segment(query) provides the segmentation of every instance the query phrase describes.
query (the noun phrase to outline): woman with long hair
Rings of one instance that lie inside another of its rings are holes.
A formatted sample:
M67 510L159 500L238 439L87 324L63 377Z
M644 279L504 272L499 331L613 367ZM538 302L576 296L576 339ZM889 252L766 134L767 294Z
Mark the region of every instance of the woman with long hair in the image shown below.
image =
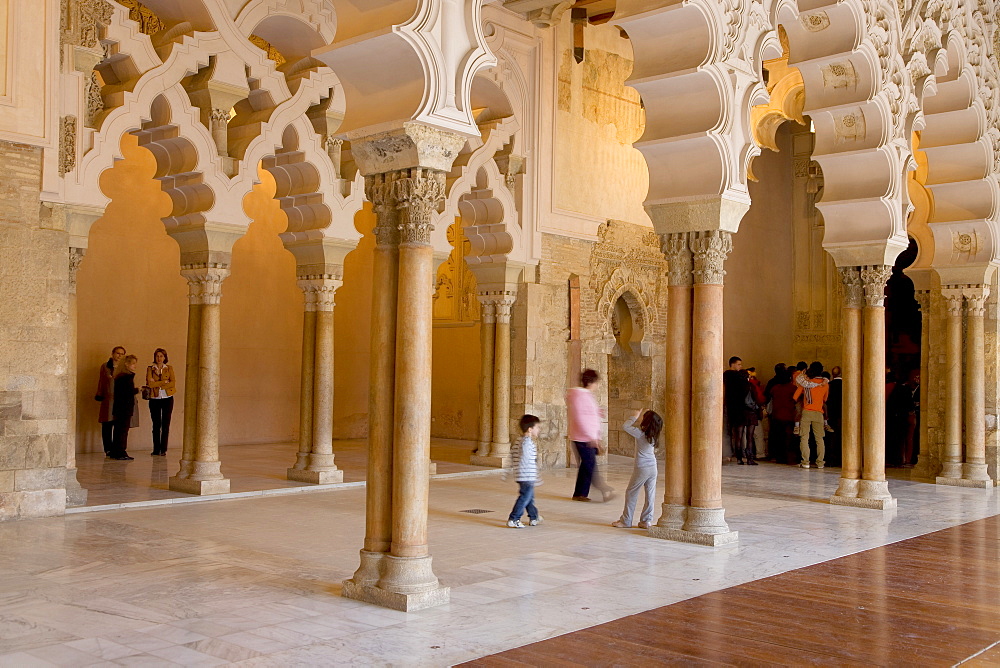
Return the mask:
M120 460L130 460L135 459L127 454L127 445L128 433L131 426L133 415L135 415L137 389L134 382L137 360L136 355L128 355L123 360L114 381L113 410L113 416L115 425L113 450L111 454L111 459Z
M635 455L633 472L626 491L624 509L620 519L611 525L620 528L630 528L639 490L645 488L645 502L638 527L647 530L652 524L655 501L657 470L656 455L659 437L662 427L662 418L654 411L648 410L639 412L624 423L623 429L635 439ZM642 418L638 428L635 425L641 414Z
M173 369L168 363L168 355L164 348L157 348L154 352L154 364L147 366L145 383L149 390L149 408L152 425L153 456L165 456L167 450L171 417L173 407L176 381Z

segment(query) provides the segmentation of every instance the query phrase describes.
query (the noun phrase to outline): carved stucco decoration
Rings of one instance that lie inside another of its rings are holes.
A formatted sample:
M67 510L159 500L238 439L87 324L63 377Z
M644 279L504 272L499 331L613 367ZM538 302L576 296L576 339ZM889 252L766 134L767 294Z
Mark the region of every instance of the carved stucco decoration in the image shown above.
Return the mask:
M825 11L815 11L801 14L799 18L801 24L808 32L819 32L828 28L831 24L829 16Z
M861 141L865 139L866 135L866 123L865 116L860 107L853 110L834 114L834 124L837 143L842 143L850 141Z
M129 9L129 19L136 22L139 26L140 32L147 35L153 35L167 28L168 27L153 10L136 0L115 0L121 5Z
M73 114L60 118L59 157L59 161L58 172L61 177L74 169L76 164L77 120Z

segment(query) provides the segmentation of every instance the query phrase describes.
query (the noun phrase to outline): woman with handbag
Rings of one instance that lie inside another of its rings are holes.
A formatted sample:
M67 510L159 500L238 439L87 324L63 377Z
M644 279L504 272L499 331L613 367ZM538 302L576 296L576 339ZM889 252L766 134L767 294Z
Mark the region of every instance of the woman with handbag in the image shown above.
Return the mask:
M176 381L173 369L168 363L168 355L164 348L157 348L154 352L154 364L147 366L145 386L143 388L143 398L149 400L149 408L152 424L152 435L153 445L152 456L165 456L167 450L171 417L173 407Z

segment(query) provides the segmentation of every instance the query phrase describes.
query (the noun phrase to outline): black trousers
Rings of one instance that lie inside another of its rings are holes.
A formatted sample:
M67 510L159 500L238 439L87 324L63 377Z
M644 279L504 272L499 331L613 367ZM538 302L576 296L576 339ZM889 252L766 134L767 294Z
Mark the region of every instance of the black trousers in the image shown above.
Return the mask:
M573 441L574 445L580 458L580 462L573 497L588 497L596 466L596 450L587 443Z
M153 454L157 454L166 453L168 444L170 423L174 401L174 397L169 397L164 399L152 399L148 401L152 425Z
M114 449L114 421L101 422L102 432L103 449L106 455L110 454Z
M132 415L119 418L117 416L114 421L114 440L113 447L110 453L110 457L123 457L127 455L127 444L128 434L132 418Z

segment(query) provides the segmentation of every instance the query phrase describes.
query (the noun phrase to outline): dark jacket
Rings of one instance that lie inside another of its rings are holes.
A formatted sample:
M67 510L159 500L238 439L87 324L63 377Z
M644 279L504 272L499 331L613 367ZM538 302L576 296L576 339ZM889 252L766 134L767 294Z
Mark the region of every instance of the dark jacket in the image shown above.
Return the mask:
M118 375L114 380L114 391L112 412L115 420L129 420L134 413L135 405L135 396L138 391L134 383L134 373L125 372Z
M99 422L108 422L113 420L112 408L114 377L114 364L113 359L109 359L106 363L101 366L98 384L95 399L100 402L99 415Z

